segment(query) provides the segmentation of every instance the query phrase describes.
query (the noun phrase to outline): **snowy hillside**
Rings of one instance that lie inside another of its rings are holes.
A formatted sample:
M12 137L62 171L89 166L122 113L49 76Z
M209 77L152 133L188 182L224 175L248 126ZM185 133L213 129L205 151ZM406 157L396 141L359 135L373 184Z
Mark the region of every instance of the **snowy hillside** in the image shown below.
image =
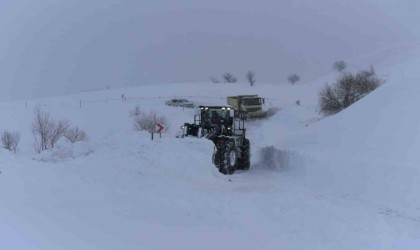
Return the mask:
M20 131L22 138L18 154L0 150L0 249L271 249L420 249L420 199L417 194L420 189L420 160L417 152L420 147L420 121L417 117L419 78L416 71L420 65L420 60L414 60L378 70L380 74L389 74L388 83L339 115L320 120L317 111L317 92L332 75L311 83L303 83L295 86L262 84L252 87L244 84L179 84L144 86L127 89L116 89L43 99L0 104L1 129ZM222 176L211 163L213 144L205 139L176 139L180 124L193 121L194 110L164 106L164 102L172 97L179 96L204 104L224 104L227 95L256 93L269 98L265 107L280 107L281 111L267 121L255 121L247 124L252 148L252 165L250 171L238 171L232 176ZM62 140L53 151L35 154L30 126L35 106L39 106L58 119L67 119L87 132L91 140L71 145ZM129 112L136 104L144 111L154 110L170 119L171 128L161 137L151 142L149 133L133 131ZM122 93L127 97L127 102L121 102ZM301 100L301 106L296 105L296 100Z

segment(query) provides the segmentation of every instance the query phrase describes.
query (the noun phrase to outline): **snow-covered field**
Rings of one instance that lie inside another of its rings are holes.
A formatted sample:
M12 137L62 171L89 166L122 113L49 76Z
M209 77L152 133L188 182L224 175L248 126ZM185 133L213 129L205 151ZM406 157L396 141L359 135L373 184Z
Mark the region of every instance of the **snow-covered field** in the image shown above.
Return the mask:
M420 86L419 59L376 70L388 76L387 83L373 93L340 114L320 120L317 110L317 94L320 87L335 76L331 75L317 81L294 86L275 84L258 84L254 88L244 84L171 84L88 92L67 96L0 104L0 130L15 130L21 133L22 138L17 155L0 149L0 249L40 249L45 250L68 249L353 249L420 249L420 119L418 114ZM171 97L182 97L204 104L224 104L226 95L256 94L269 98L266 107L280 107L281 111L269 120L247 123L252 149L252 168L248 171L238 171L232 176L222 176L211 163L213 144L205 139L175 139L183 122L193 122L193 110L165 106L164 102ZM33 145L34 141L30 129L35 106L39 106L57 119L68 119L88 133L90 141L71 145L62 140L52 151L35 154ZM137 104L145 111L154 110L170 119L171 127L161 138L151 141L149 133L133 131L129 112ZM127 102L121 102L121 93L127 97ZM296 105L296 100L301 100L301 106Z

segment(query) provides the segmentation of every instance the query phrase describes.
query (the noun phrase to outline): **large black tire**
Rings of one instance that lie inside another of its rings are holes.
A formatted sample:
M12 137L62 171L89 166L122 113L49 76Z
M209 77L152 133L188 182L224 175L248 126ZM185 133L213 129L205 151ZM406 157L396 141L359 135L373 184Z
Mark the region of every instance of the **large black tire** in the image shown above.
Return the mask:
M234 173L238 166L238 161L239 159L237 149L235 145L234 139L232 139L226 138L228 139L221 140L220 143L218 150L220 159L219 166L219 172L220 172L226 175L230 175Z
M213 162L215 166L215 167L219 169L220 167L220 154L218 150L216 149L213 155Z
M249 139L244 139L243 144L241 148L241 157L239 160L238 169L244 170L248 170L250 167L250 143Z
M221 162L220 155L220 149L221 145L220 144L222 143L218 142L217 141L213 155L213 160L212 158L213 163L216 167L218 170L220 167L220 160Z

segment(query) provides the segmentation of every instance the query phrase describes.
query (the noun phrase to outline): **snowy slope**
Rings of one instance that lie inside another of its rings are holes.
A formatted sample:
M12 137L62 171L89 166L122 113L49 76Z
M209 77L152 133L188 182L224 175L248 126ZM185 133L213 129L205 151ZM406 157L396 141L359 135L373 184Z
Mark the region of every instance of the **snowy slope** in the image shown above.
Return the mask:
M76 95L0 104L1 128L20 131L22 135L20 150L16 155L0 150L0 249L228 249L418 249L420 245L420 199L415 195L420 186L417 151L420 145L419 120L416 116L418 86L416 72L420 61L415 60L377 70L390 76L388 83L344 112L320 121L316 111L317 91L331 75L312 83L303 83L297 86L260 84L252 88L244 84L174 84L81 93ZM232 176L221 175L211 163L212 143L207 140L174 138L182 122L192 121L194 111L168 107L163 104L169 97L182 96L200 103L223 104L225 95L255 93L270 98L267 107L282 107L281 111L269 120L249 123L248 128L252 146L252 168L248 171L238 171ZM89 142L70 145L62 140L54 150L37 155L34 151L30 125L36 105L50 112L57 119L65 118L86 131L90 138ZM144 111L155 110L170 118L171 128L161 139L151 141L148 133L133 131L128 111L138 104ZM127 103L120 100L121 93L127 96ZM301 100L302 105L296 106L295 100Z
M384 68L380 71L390 76L386 84L365 98L344 111L338 114L311 125L302 131L279 134L274 138L268 137L266 133L260 133L260 140L266 146L275 145L278 159L283 163L281 167L301 178L302 184L308 187L321 190L322 194L343 197L353 200L375 210L384 217L390 227L397 232L404 232L414 238L419 240L420 212L420 199L418 195L420 188L420 157L418 152L420 148L420 119L417 114L420 103L418 96L420 92L420 77L417 70L420 65L420 59L414 59L401 64ZM280 113L262 128L269 131L273 134L285 125L281 122L284 117ZM413 249L420 246L416 243Z

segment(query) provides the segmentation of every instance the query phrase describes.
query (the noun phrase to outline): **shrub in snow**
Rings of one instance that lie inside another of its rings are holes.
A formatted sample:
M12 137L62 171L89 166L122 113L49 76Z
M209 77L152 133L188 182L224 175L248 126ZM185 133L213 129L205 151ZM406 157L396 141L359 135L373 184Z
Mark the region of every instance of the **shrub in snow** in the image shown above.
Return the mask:
M321 115L322 114L326 116L335 114L348 107L365 96L366 95L374 90L382 84L383 80L378 77L372 67L369 71L361 71L355 75L351 73L346 73L342 74L332 86L328 85L320 91L319 96L319 101Z
M134 129L137 131L144 131L153 132L155 129L156 124L161 124L165 127L165 131L167 131L169 127L169 123L166 117L163 116L158 114L154 111L149 111L151 112L147 113L140 112L140 114L134 117L133 126L134 124Z
M39 107L35 109L35 115L34 119L32 123L32 132L35 138L35 149L38 153L45 150L50 148L54 148L55 143L61 138L65 135L70 126L69 120L61 120L57 123L51 117L49 113L44 111Z
M53 126L49 140L50 147L53 148L54 148L55 143L66 134L70 126L70 122L67 120L61 120L57 123L54 123Z
M219 81L216 77L210 77L210 80L214 83L220 83L220 79Z
M18 145L20 141L20 135L18 132L14 132L4 131L1 136L1 140L4 148L15 153L16 153Z
M64 136L69 142L74 143L80 141L87 141L88 139L87 133L86 132L82 130L77 127L73 127L75 128L68 129L64 135Z
M222 75L223 78L225 83L233 83L237 82L237 79L230 73L226 73Z

